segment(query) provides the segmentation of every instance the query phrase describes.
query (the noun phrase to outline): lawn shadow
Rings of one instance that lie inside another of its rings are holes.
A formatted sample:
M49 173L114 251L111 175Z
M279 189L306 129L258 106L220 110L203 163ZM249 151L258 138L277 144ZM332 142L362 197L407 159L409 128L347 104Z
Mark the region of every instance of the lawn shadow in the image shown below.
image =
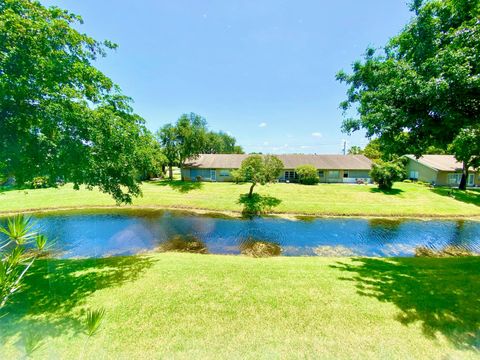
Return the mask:
M404 192L404 190L400 189L393 188L388 190L384 189L381 189L377 187L373 188L370 188L370 192L375 193L382 193L386 195L398 195Z
M480 190L474 190L468 189L470 190L463 191L456 189L444 187L432 188L431 191L438 195L450 197L458 201L475 205L480 207Z
M266 214L281 203L280 199L274 197L261 195L255 192L250 198L247 194L241 194L238 201L239 204L243 205L242 215L249 216L262 214Z
M340 278L345 281L355 281L358 294L375 298L380 301L393 303L400 311L395 319L405 325L420 322L424 334L429 338L436 338L437 334L442 334L458 348L480 349L480 281L480 258L476 257L467 258L446 258L442 259L422 258L405 258L385 259L363 258L352 259L352 263L339 263L333 267L349 273L348 277Z
M136 279L155 262L149 257L131 256L129 257L115 257L99 259L63 260L45 259L37 261L26 277L25 285L20 293L16 294L2 311L3 316L0 325L0 345L6 343L9 339L18 335L24 336L27 332L38 334L44 339L67 333L74 335L84 332L85 327L83 323L83 312L86 310L81 308L88 296L101 289L117 286Z
M172 188L172 189L181 193L187 193L191 191L196 190L202 189L203 185L203 183L199 181L194 181L196 182L191 181L171 180L163 180L161 181L153 182L155 185L160 186L168 186Z

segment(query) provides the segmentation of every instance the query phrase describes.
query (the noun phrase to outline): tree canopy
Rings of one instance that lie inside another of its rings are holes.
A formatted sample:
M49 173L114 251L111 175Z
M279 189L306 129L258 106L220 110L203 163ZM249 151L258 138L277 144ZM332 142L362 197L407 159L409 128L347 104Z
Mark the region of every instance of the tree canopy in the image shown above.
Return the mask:
M130 202L132 197L140 194L139 176L152 166L147 160L154 158L151 135L144 125L144 121L131 108L130 101L110 79L92 65L97 58L105 56L107 50L115 49L116 45L108 41L100 42L74 29L83 20L78 16L56 7L46 8L36 1L22 0L2 0L0 6L0 173L3 177L15 177L17 183L21 184L37 176L48 176L51 182L60 180L73 182L76 188L83 183L89 187L97 186L103 191L109 193L119 202Z
M347 115L349 108L355 107L359 116L344 119L343 130L349 132L365 129L367 137L377 136L381 142L383 151L394 154L412 153L419 156L432 146L444 149L466 128L476 126L480 121L480 58L479 54L480 42L480 4L479 0L433 0L425 1L417 0L412 3L411 8L415 15L400 34L394 37L380 50L368 48L363 61L354 62L351 75L341 71L337 75L338 80L348 85L347 99L341 105Z
M363 151L361 147L359 146L354 146L356 145L352 146L348 149L348 154L351 155L356 155L363 154Z

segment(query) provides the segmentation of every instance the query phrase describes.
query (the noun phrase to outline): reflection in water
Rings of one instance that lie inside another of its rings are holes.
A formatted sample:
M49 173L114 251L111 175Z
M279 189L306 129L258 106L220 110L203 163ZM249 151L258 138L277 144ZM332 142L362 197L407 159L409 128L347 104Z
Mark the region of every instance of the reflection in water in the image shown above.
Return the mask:
M263 244L273 243L277 246L271 250L285 256L415 256L415 248L422 246L436 251L452 245L476 254L480 253L480 222L471 221L377 220L354 218L321 218L304 221L275 218L254 218L250 220L235 218L216 218L191 214L184 212L160 211L150 212L114 212L108 212L43 216L36 218L38 227L51 239L56 239L51 249L55 256L63 258L82 257L103 257L111 255L127 255L157 249L164 251L189 251L225 254L239 254L246 249L244 243L247 238ZM256 248L264 247L270 248L266 245L255 245Z
M319 246L317 247L313 250L315 254L319 256L330 257L347 257L354 256L358 255L353 250L341 245L333 246L323 245L325 246Z
M207 254L208 250L205 244L201 240L196 237L192 235L176 235L161 244L157 249L158 251L163 252L185 252L192 253Z
M470 251L464 247L451 245L448 245L443 248L439 249L435 249L427 246L420 246L415 248L415 256L418 257L456 257L473 256L474 254Z
M262 257L268 257L277 256L281 255L282 250L279 244L271 242L260 240L250 237L240 241L240 246L239 244L241 254L257 258Z

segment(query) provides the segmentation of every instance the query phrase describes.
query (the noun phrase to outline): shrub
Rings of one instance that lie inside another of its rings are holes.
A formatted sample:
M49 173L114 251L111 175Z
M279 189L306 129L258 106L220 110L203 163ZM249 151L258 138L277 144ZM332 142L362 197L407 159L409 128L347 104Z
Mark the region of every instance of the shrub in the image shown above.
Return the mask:
M41 177L36 177L32 179L31 184L31 188L36 189L43 188L47 188L49 185L49 181L48 177L40 176Z
M306 185L311 185L318 184L320 180L318 175L317 170L314 166L310 165L302 165L298 167L295 170L298 175L299 179L299 182Z
M405 169L403 164L399 161L394 161L388 162L380 161L373 164L370 172L370 176L374 182L378 184L379 189L384 190L390 190L392 187L394 182L402 180L405 176Z

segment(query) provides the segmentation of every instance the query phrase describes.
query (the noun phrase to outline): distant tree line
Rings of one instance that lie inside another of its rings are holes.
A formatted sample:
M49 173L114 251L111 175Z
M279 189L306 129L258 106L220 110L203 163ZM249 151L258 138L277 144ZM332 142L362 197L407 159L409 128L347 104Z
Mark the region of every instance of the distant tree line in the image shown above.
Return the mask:
M168 166L169 178L173 179L173 172L172 168L175 166L182 167L187 159L194 158L201 154L228 154L235 153L240 154L244 153L242 147L236 144L236 139L230 135L222 131L216 132L208 130L207 121L199 115L194 113L189 114L184 114L173 124L166 124L156 132L156 137L160 146L165 163Z

